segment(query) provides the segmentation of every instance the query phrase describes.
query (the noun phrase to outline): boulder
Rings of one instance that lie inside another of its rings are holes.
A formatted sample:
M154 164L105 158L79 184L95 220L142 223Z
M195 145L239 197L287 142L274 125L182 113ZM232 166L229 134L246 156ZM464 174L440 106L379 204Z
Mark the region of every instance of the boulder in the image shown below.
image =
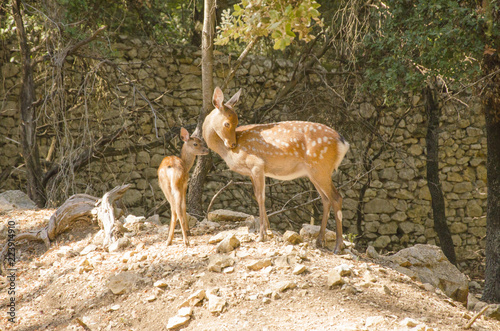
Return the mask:
M241 222L245 221L248 217L252 216L251 215L239 212L236 212L228 210L219 209L214 211L210 212L207 217L209 221L215 222L228 221L237 222Z
M302 238L297 232L288 230L284 233L283 238L286 241L294 245L298 244L303 242Z
M395 264L401 272L405 273L405 270L410 270L411 276L416 276L417 279L423 283L427 283L442 290L449 297L459 302L466 303L469 291L468 286L468 278L458 270L457 267L450 263L440 248L434 245L418 244L412 247L404 249L393 255L385 258Z
M17 209L36 209L37 207L35 203L23 192L18 190L9 190L11 191L6 191L0 194L0 211L7 211Z

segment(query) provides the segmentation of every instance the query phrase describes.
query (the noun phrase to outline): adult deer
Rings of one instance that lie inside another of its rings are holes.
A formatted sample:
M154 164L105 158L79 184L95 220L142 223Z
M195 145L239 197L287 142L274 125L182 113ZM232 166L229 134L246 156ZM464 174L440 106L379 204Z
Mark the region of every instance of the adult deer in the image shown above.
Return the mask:
M321 197L323 205L323 215L317 245L323 246L327 222L330 214L330 208L333 207L336 224L336 240L335 253L340 252L343 244L342 233L342 198L332 183L331 176L333 171L337 169L349 148L349 144L339 133L325 125L311 122L294 121L265 124L247 125L238 127L238 118L233 108L239 99L241 93L241 89L225 104L222 89L216 87L213 97L213 103L215 107L203 122L203 137L209 148L221 156L231 170L250 177L253 184L254 192L259 206L260 226L259 240L265 240L269 223L265 208L265 176L282 180L290 180L302 177L308 177L314 185Z
M207 155L209 151L204 142L200 139L196 137L190 137L189 133L185 128L181 128L180 136L184 143L181 152L181 157L173 156L168 156L163 159L158 169L158 174L159 184L163 192L171 207L171 220L167 242L167 246L171 244L173 238L175 226L178 218L181 228L185 246L189 246L188 235L189 228L186 211L186 196L187 184L189 176L189 172L193 165L197 155Z

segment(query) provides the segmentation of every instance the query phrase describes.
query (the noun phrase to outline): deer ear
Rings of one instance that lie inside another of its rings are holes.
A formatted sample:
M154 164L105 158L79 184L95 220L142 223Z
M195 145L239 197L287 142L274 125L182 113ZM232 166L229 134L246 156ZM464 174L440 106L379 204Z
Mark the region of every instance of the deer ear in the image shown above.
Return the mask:
M233 108L233 107L238 101L242 92L242 89L240 88L237 93L235 93L231 99L227 102L226 101L225 106L230 107L228 108Z
M222 90L218 87L216 87L214 91L213 98L213 104L217 109L222 110L223 110L223 106L224 96Z
M186 128L181 127L180 136L183 141L186 142L189 140L190 136L189 132L185 129Z

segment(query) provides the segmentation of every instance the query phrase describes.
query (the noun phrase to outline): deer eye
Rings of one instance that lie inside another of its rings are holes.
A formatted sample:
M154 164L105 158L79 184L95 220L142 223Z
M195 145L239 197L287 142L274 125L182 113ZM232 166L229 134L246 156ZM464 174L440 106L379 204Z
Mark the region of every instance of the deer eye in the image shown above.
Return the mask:
M197 147L199 145L196 143L194 143L193 146Z
M230 123L229 122L225 122L224 125L227 129L228 128L230 127Z

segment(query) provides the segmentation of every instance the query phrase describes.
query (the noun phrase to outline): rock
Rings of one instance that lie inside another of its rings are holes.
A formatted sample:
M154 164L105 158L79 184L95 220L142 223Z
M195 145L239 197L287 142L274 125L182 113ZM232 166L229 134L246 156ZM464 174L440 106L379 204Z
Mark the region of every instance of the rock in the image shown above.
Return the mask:
M453 265L448 261L439 246L418 244L412 247L404 249L393 255L385 258L399 266L403 266L415 274L418 280L424 283L428 283L437 288L441 289L446 295L455 300L463 303L467 303L468 289L468 278L463 274Z
M203 229L211 230L212 231L220 227L220 224L216 222L209 221L208 219L205 219L198 224L198 228Z
M472 200L468 202L466 206L466 215L470 216L471 217L478 217L483 216L483 210L481 206L474 200Z
M197 291L188 297L188 299L187 299L179 305L179 308L186 307L191 307L195 306L206 298L206 294L204 290L199 290Z
M250 233L255 233L259 231L259 218L253 217L255 216L250 215L244 222L243 225L247 227L248 227L249 234Z
M155 295L151 295L145 298L146 303L147 302L152 302L156 300L157 299Z
M228 234L228 232L219 232L219 233L209 238L209 244L216 244L222 241ZM217 222L216 224L218 224Z
M293 272L291 272L295 275L298 275L306 271L306 266L301 264L297 264L294 268Z
M407 317L406 317L399 323L402 326L411 327L415 327L420 324L419 323L419 322L411 318Z
M180 83L179 82L179 87L181 90L200 89L201 87L201 77L196 75L182 75L182 79Z
M350 276L352 273L353 265L342 264L342 265L335 267L334 270L338 272L340 275L341 276Z
M114 294L118 295L134 289L137 281L138 281L139 277L137 274L130 272L122 272L118 274L110 277L108 281L108 287Z
M335 270L331 270L328 274L327 282L327 286L330 288L344 284L344 282L339 272Z
M130 239L126 237L121 237L116 241L110 244L108 248L108 252L115 252L121 249L125 248L131 244Z
M186 324L190 319L192 317L188 316L177 316L176 314L176 316L169 318L167 325L167 329L175 329Z
M235 248L240 246L240 242L236 237L234 234L231 234L227 236L217 245L216 251L219 253L227 253L234 250Z
M368 103L363 103L358 107L360 107L359 111L360 115L364 118L370 118L373 114L375 112L375 108L372 104Z
M209 257L208 269L209 271L220 272L225 268L234 265L235 262L234 259L226 255L220 254L214 254Z
M297 232L288 230L288 231L285 232L283 236L283 240L288 242L294 245L296 245L303 242L303 240L302 238Z
M398 229L398 224L395 222L391 222L383 224L378 228L378 233L382 235L387 235L396 234Z
M177 314L177 315L182 317L187 316L191 316L193 312L193 311L192 307L182 307L184 308L180 308Z
M315 239L319 236L320 227L319 225L303 224L301 229L300 231L300 235L303 240L308 240L310 241ZM331 242L336 240L336 236L335 232L326 229L325 235L325 239L327 242Z
M17 209L37 209L36 204L29 198L27 194L19 190L11 190L0 193L0 211L7 211Z
M385 179L391 181L397 181L398 177L398 171L393 167L387 167L389 168L385 168L380 171L379 172L379 176L381 179Z
M287 256L279 256L274 259L274 264L277 268L284 269L290 268L290 265Z
M287 290L288 289L292 289L296 287L297 286L296 283L295 283L291 281L283 281L276 283L273 287L275 292L283 292Z
M480 301L471 293L470 293L468 294L467 303L467 309L472 311L473 309L474 311L476 304Z
M188 213L187 212L188 225L189 229L191 229L195 227L198 221L197 218L193 216Z
M144 216L137 216L130 214L126 216L124 220L124 224L142 223L146 220Z
M15 77L19 72L20 71L19 66L12 62L4 62L2 65L2 73L4 78L6 78Z
M388 246L391 242L391 241L390 237L386 235L381 235L383 236L379 236L373 243L373 247L378 248L384 248Z
M370 245L367 249L366 252L367 256L374 259L378 259L380 256L374 247Z
M82 274L82 273L91 271L95 268L93 266L87 258L86 258L80 263L79 264L77 268L77 272L80 274Z
M144 222L148 222L152 224L154 224L158 226L161 226L162 224L160 221L160 216L158 214L154 214L145 220Z
M365 204L364 207L364 212L368 214L390 214L396 211L395 207L388 200L379 198L375 198Z
M226 300L223 298L218 296L213 292L215 291L209 291L208 293L207 291L208 305L208 310L213 314L218 314L222 312L226 304Z
M91 244L87 245L81 252L80 250L80 255L86 255L91 252L96 250L97 248L98 247L94 244Z
M114 305L112 305L109 309L109 311L115 311L119 310L121 306L118 304Z
M261 270L261 269L272 265L271 259L270 258L266 258L264 259L257 260L250 262L251 263L247 264L247 268L253 271L256 271Z
M207 217L209 221L218 222L225 221L225 222L229 221L234 222L242 222L246 220L250 215L248 214L226 210L219 209L214 211L210 212Z
M413 222L409 221L402 221L398 226L401 231L406 234L413 232L415 228L415 224Z
M154 281L154 286L159 288L163 289L169 286L168 285L168 284L166 280L165 279L161 279L159 280L155 282Z
M500 321L500 304L493 304L485 311L484 315L490 318L495 319Z
M102 246L104 241L105 235L104 230L99 230L94 236L92 240L92 244L99 246Z

